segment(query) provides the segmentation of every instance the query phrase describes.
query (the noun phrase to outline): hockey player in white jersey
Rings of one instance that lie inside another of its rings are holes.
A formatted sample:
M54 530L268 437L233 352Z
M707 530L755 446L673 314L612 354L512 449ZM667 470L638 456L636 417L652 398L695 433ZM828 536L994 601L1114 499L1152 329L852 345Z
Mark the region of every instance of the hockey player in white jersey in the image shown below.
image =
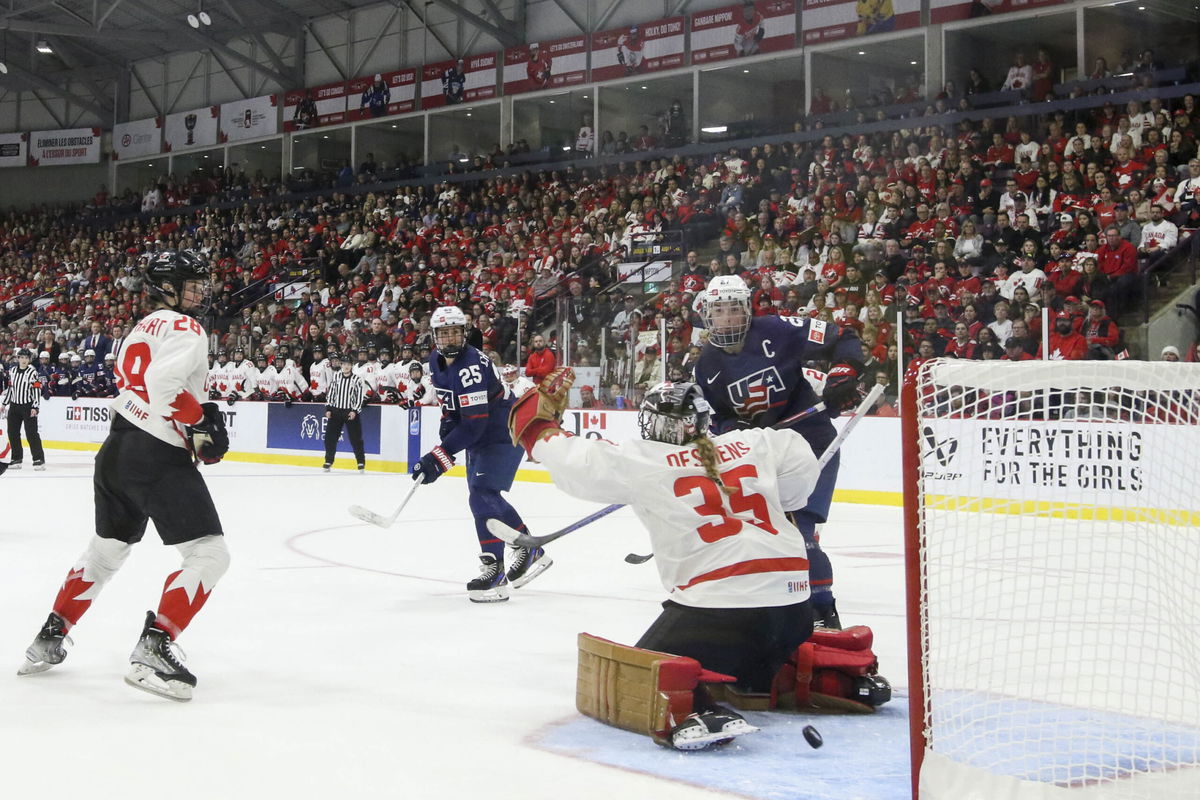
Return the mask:
M819 478L818 462L806 440L793 430L736 429L709 439L710 408L696 383L659 384L647 392L638 416L643 440L617 443L574 436L561 429L560 418L574 374L561 368L515 403L509 420L513 439L548 469L558 489L592 502L628 504L648 531L661 581L668 594L663 611L637 643L639 648L695 658L703 667L736 677L739 687L752 692L768 692L778 669L812 633L808 564L805 541L783 509L801 507ZM675 728L673 744L691 750L753 730L737 715L697 695L695 707L701 712Z
M419 362L411 362L408 367L408 376L404 383L404 400L409 407L421 405L428 406L435 406L439 404L436 391L433 385L431 376L425 371L423 365Z
M300 399L307 388L307 382L304 378L301 368L290 358L290 351L282 345L277 348L273 364L276 372L275 383L271 397L275 400L284 401L288 408L294 402Z
M257 380L257 370L253 362L245 356L244 348L239 347L234 350L234 358L230 368L231 388L226 400L230 406L237 400L245 398L255 392Z
M401 404L407 406L408 402L406 393L409 371L405 363L398 360L385 364L381 369L377 377L377 388L381 402Z
M123 341L118 369L119 393L112 405L115 412L112 427L96 458L94 485L96 530L81 558L63 581L46 622L29 648L19 674L28 675L48 670L64 660L70 640L67 633L76 625L106 582L116 573L152 519L163 543L177 547L182 556L182 566L167 577L156 612L148 612L125 679L132 686L176 701L190 700L196 681L174 643L204 604L230 562L220 519L195 460L216 464L226 453L229 443L223 418L215 403L202 403L207 367L207 335L197 319L207 313L210 266L193 251L167 251L155 255L144 268L144 284L150 311Z
M313 402L324 403L330 382L334 374L334 370L325 354L324 347L317 343L313 348L313 361L309 367L309 373L308 392Z
M359 348L357 352L357 361L352 370L354 374L359 376L364 382L367 388L367 393L368 402L377 402L379 398L379 376L380 366L378 361L370 360L367 348Z
M521 397L527 392L535 387L534 383L526 377L520 374L519 368L515 365L504 365L500 370L502 381L508 397L514 399Z
M267 356L260 352L255 358L255 370L251 393L248 399L260 401L271 399L276 383L276 372L273 366L269 364Z

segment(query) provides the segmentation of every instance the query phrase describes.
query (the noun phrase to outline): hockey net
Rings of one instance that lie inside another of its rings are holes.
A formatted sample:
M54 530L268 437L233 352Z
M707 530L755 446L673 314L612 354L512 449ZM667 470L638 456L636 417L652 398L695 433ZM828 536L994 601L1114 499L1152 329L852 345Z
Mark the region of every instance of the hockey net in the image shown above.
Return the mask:
M1200 480L1190 471L1200 457L1200 364L1131 362L973 362L937 359L910 369L903 391L906 546L910 651L909 668L914 796L933 798L1200 798Z

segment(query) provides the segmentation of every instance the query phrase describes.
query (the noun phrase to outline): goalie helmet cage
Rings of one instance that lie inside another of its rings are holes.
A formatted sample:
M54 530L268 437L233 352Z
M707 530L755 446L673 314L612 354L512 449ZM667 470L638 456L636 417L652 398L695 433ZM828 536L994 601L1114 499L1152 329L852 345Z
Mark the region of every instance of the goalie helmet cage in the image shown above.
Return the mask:
M975 362L933 359L910 368L902 392L907 615L909 634L910 735L914 799L1175 798L1200 798L1200 483L1190 467L1200 453L1200 365L1158 362Z

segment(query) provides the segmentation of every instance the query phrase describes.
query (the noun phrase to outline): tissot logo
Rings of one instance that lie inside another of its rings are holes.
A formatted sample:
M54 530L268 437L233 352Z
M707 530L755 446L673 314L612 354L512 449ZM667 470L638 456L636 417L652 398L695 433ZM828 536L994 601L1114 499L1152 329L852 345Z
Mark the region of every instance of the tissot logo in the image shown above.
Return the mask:
M924 426L921 433L926 445L925 458L932 454L942 467L949 467L953 462L958 450L958 440L953 437L946 437L940 440L937 439L931 426Z
M97 422L101 423L108 422L110 418L109 408L106 406L68 406L66 409L66 421Z

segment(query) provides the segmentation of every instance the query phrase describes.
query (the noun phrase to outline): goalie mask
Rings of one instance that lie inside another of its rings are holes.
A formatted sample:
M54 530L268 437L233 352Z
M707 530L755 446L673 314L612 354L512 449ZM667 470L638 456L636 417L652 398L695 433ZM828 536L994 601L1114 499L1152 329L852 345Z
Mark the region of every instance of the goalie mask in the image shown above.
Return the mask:
M431 317L430 326L434 334L437 351L444 357L451 360L457 358L462 352L465 342L465 334L467 322L466 317L462 310L455 306L443 306L436 309Z
M638 421L642 438L677 445L683 445L707 434L712 409L703 397L699 385L689 382L672 383L665 381L648 390L640 407Z
M705 291L702 316L711 343L720 348L733 348L741 345L748 330L751 319L750 305L751 293L743 280L737 276L719 276L712 279Z

